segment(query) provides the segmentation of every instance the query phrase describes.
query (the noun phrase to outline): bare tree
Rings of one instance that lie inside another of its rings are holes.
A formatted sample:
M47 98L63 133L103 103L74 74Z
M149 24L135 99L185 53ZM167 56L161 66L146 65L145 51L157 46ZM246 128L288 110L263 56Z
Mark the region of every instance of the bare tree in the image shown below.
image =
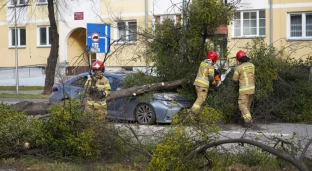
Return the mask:
M59 45L59 35L57 31L57 26L55 16L54 10L55 12L54 5L54 0L48 0L48 15L50 23L51 30L50 34L51 40L51 47L49 56L47 60L46 76L45 81L44 89L42 93L42 94L46 95L51 94L51 89L54 83L55 71L58 57Z

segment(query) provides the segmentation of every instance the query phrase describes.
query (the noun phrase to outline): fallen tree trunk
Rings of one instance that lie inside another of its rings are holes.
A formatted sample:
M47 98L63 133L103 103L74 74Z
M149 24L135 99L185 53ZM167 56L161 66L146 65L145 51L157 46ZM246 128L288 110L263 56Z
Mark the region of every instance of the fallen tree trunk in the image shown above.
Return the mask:
M162 82L145 85L141 86L137 86L129 88L111 92L108 96L106 100L106 102L111 102L117 99L123 98L125 97L134 96L146 93L147 92L163 90L176 88L186 81L183 79L180 80L178 80L166 82ZM41 115L46 114L48 113L48 109L57 105L57 103L39 102L38 103L27 101L24 101L17 103L13 106L14 110L19 111L23 111L30 115Z
M106 102L110 102L114 100L126 97L139 95L147 92L156 91L162 90L175 88L179 86L185 82L187 80L182 79L181 80L177 80L168 82L162 82L151 84L141 86L137 86L125 89L120 90L113 92L110 93L106 99Z

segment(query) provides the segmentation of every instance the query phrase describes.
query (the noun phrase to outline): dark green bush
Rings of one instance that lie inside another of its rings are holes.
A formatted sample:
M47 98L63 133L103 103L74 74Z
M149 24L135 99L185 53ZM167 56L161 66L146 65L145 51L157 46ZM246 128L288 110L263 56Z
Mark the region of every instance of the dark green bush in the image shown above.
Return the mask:
M28 116L23 112L16 112L11 106L4 104L0 104L0 153L0 157L5 157L19 155L23 150L34 147L37 139L39 138L41 125L41 121ZM27 142L30 145L27 148Z
M126 77L127 78L123 81L122 88L127 88L135 86L139 86L148 84L155 83L160 81L157 77L145 74L145 73L141 71L137 71L139 72L130 75Z

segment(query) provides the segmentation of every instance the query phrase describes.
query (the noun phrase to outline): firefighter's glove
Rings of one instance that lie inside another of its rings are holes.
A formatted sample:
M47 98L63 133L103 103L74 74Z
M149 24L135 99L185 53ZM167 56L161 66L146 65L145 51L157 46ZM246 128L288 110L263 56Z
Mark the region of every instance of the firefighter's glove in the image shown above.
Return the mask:
M97 96L100 100L101 99L105 97L106 96L106 92L104 91L98 91Z
M98 92L97 88L91 87L89 88L88 89L88 93L89 95L93 95L97 93Z
M88 75L87 81L91 81L92 80L91 75Z

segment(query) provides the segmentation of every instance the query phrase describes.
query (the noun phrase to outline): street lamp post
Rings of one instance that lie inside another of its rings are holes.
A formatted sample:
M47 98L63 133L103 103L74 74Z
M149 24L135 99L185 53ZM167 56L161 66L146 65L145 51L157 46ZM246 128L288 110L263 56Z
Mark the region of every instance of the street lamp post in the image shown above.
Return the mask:
M15 29L14 34L15 34L14 38L15 36L15 70L16 68L15 72L16 86L16 93L18 96L19 92L18 88L19 86L19 82L18 67L18 56L17 41L17 25L16 14L16 10L17 0L15 0L14 3L14 11L15 25Z

